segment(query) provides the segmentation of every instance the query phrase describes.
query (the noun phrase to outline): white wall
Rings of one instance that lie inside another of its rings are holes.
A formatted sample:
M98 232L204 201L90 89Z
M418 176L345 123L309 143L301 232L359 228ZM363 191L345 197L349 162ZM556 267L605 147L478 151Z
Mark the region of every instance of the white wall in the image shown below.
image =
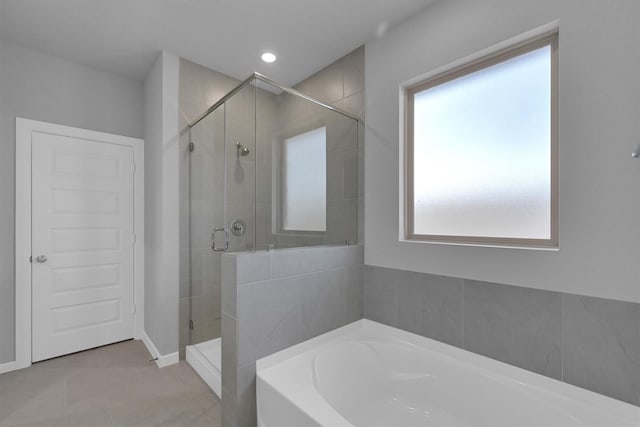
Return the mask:
M15 288L14 269L15 153L15 117L22 117L139 138L143 138L143 88L141 83L38 52L0 41L0 363L14 360L14 292Z
M366 50L365 254L366 264L601 297L640 302L640 161L630 158L640 141L640 3L635 0L598 1L564 0L446 0L428 7L424 12L392 30L384 38L367 43ZM399 242L399 85L407 80L554 20L560 20L559 53L560 80L559 197L560 251L543 251Z
M163 51L153 66L146 79L144 87L145 113L145 264L145 331L162 356L178 352L179 263L179 141L178 118L179 58Z

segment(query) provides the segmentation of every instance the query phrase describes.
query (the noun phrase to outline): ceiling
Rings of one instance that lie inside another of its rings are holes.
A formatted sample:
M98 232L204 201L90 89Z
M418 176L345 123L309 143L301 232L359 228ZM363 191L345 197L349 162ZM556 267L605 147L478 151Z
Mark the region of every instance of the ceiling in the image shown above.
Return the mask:
M242 80L254 71L263 73L286 85L294 85L374 37L381 36L385 29L407 18L435 0L0 0L0 39L137 80L143 80L159 52L164 50ZM258 55L264 50L274 50L279 56L275 64L263 64Z

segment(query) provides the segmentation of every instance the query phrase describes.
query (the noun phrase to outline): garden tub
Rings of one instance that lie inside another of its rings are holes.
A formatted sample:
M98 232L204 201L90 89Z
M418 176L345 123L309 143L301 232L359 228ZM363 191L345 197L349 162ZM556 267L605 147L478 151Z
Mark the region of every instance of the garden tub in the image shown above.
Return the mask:
M370 427L436 426L539 427L640 427L640 408L455 347L369 320L361 320L256 361L258 426L263 427L295 427L316 426L339 427L355 426Z

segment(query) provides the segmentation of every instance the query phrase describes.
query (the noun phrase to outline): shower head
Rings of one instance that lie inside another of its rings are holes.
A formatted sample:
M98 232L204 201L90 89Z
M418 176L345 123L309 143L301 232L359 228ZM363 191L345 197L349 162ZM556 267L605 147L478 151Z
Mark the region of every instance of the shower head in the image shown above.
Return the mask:
M243 156L241 157L247 156L250 152L250 150L238 142L236 142L236 147L238 156Z

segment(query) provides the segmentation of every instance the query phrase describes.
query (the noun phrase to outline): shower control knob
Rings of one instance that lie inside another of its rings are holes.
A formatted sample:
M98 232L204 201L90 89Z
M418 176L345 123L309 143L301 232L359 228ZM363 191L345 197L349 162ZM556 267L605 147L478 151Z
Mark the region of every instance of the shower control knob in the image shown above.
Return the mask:
M241 220L238 219L233 222L231 228L231 232L236 236L243 236L245 233L246 227L245 223Z
M48 259L46 255L38 255L40 256L36 257L36 261L39 263L45 263L47 260Z

